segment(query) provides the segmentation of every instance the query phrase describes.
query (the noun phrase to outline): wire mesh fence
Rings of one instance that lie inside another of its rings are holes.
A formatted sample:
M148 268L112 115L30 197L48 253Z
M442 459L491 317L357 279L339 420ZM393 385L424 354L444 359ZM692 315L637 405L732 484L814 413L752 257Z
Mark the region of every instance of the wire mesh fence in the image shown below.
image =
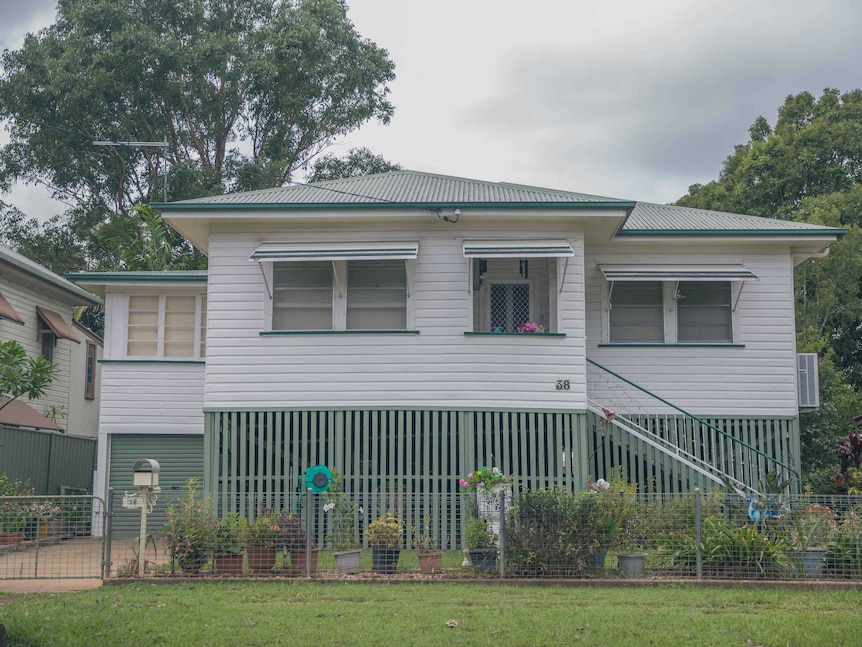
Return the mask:
M112 538L101 501L91 496L0 497L0 579L50 579L145 575L204 576L420 577L591 578L642 577L662 578L801 579L862 580L862 497L834 496L756 495L746 499L734 494L712 492L681 495L630 495L595 489L577 493L561 490L463 492L449 495L396 492L353 495L342 491L260 497L207 496L192 488L184 497L163 502L168 522L148 526L142 552L140 538Z
M153 559L145 572L192 576L291 576L336 577L395 575L418 577L593 578L640 577L667 578L862 579L862 497L820 497L765 495L744 499L736 494L640 495L621 494L597 489L576 493L561 490L470 492L450 495L394 493L355 496L342 492L237 499L221 495L210 498L191 492L187 498L168 503L168 521L163 528L153 528Z
M103 538L94 536L94 530L101 529L102 501L90 495L66 495L53 497L45 496L22 496L0 497L0 580L32 579L103 578L104 545Z

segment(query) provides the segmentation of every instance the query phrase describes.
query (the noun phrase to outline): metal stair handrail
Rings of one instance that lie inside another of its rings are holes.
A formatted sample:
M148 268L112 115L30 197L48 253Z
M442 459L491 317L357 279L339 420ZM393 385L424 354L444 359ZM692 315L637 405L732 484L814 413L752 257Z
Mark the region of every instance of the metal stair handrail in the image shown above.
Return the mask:
M726 439L733 445L739 446L779 468L787 473L795 480L797 493L801 495L801 480L799 472L792 467L739 439L719 428L684 410L678 406L655 394L608 368L589 358L586 358L587 362L609 374L648 396L655 399L686 417L707 428ZM722 474L729 481L723 485L730 484L735 490L737 485L741 485L750 491L757 492L752 485L739 482L714 466L709 466L714 470ZM676 448L683 454L690 456L688 452L674 444L662 439L652 432L625 418L628 423L636 426L641 430L654 438L659 439ZM631 431L620 425L623 430ZM699 473L702 469L695 468Z

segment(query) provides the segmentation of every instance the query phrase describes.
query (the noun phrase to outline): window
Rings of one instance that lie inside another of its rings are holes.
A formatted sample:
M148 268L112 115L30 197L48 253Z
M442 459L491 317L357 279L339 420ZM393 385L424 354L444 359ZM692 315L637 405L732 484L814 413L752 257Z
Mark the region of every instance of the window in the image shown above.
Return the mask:
M403 261L390 261L362 262L352 261L347 264L348 278L346 327L350 330L402 330L407 328L407 310L406 306L407 296L406 269Z
M96 365L97 347L93 342L87 340L85 374L85 387L84 398L93 400L95 397Z
M530 282L519 282L515 283L491 283L488 292L490 301L488 310L490 318L490 332L506 332L511 333L516 332L517 327L524 323L532 321L531 311L530 288Z
M407 278L404 260L375 260L371 261L318 261L275 263L273 269L273 291L272 330L281 331L344 330L405 330L407 326ZM346 291L346 299L335 299L342 291Z
M179 359L198 359L206 356L206 297L202 295L161 295L129 295L127 335L127 357Z
M612 287L609 312L610 330L610 343L664 343L663 291L662 282L615 282Z
M321 261L317 262L280 263L274 264L273 277L273 303L272 330L330 330L333 326L333 263Z
M54 350L57 343L57 336L45 320L40 316L38 316L38 329L37 333L41 349L41 355L50 362L53 362Z
M732 317L731 288L729 282L680 282L674 298L677 305L677 339L679 343L732 343Z

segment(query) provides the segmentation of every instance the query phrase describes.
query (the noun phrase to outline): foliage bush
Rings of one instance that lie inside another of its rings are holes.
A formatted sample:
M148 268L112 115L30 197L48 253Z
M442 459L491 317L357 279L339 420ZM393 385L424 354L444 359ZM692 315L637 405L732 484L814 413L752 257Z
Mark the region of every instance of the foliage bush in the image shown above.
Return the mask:
M184 500L171 500L166 509L167 521L163 530L170 556L185 573L197 573L207 561L213 549L218 523L213 514L211 501L208 497L199 495L199 487L195 479L190 479L187 484L187 494Z
M365 538L370 546L381 548L397 548L402 545L405 522L389 510L383 516L373 521L365 531Z
M479 519L471 519L465 523L464 538L465 545L468 549L475 550L489 550L497 547L498 535L492 531L485 520Z
M581 575L593 568L596 554L607 550L608 545L599 528L603 513L601 502L594 492L571 493L560 489L542 490L521 493L506 520L505 531L505 544L507 567L513 574L530 575Z
M862 579L862 515L860 509L851 509L844 513L831 536L826 556L826 567L829 574L855 579Z

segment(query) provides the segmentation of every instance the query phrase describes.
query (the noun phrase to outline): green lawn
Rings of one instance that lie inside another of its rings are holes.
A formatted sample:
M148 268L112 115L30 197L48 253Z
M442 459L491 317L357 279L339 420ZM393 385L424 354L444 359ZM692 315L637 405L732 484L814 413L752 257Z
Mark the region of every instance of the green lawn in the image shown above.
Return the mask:
M3 599L0 617L10 635L9 645L41 646L122 645L230 646L299 645L311 647L337 645L375 646L486 645L500 647L556 645L682 645L751 646L862 645L859 621L862 591L785 589L713 589L667 585L633 588L554 587L464 583L429 583L359 584L339 582L287 582L150 584L137 582L78 593L8 596Z

